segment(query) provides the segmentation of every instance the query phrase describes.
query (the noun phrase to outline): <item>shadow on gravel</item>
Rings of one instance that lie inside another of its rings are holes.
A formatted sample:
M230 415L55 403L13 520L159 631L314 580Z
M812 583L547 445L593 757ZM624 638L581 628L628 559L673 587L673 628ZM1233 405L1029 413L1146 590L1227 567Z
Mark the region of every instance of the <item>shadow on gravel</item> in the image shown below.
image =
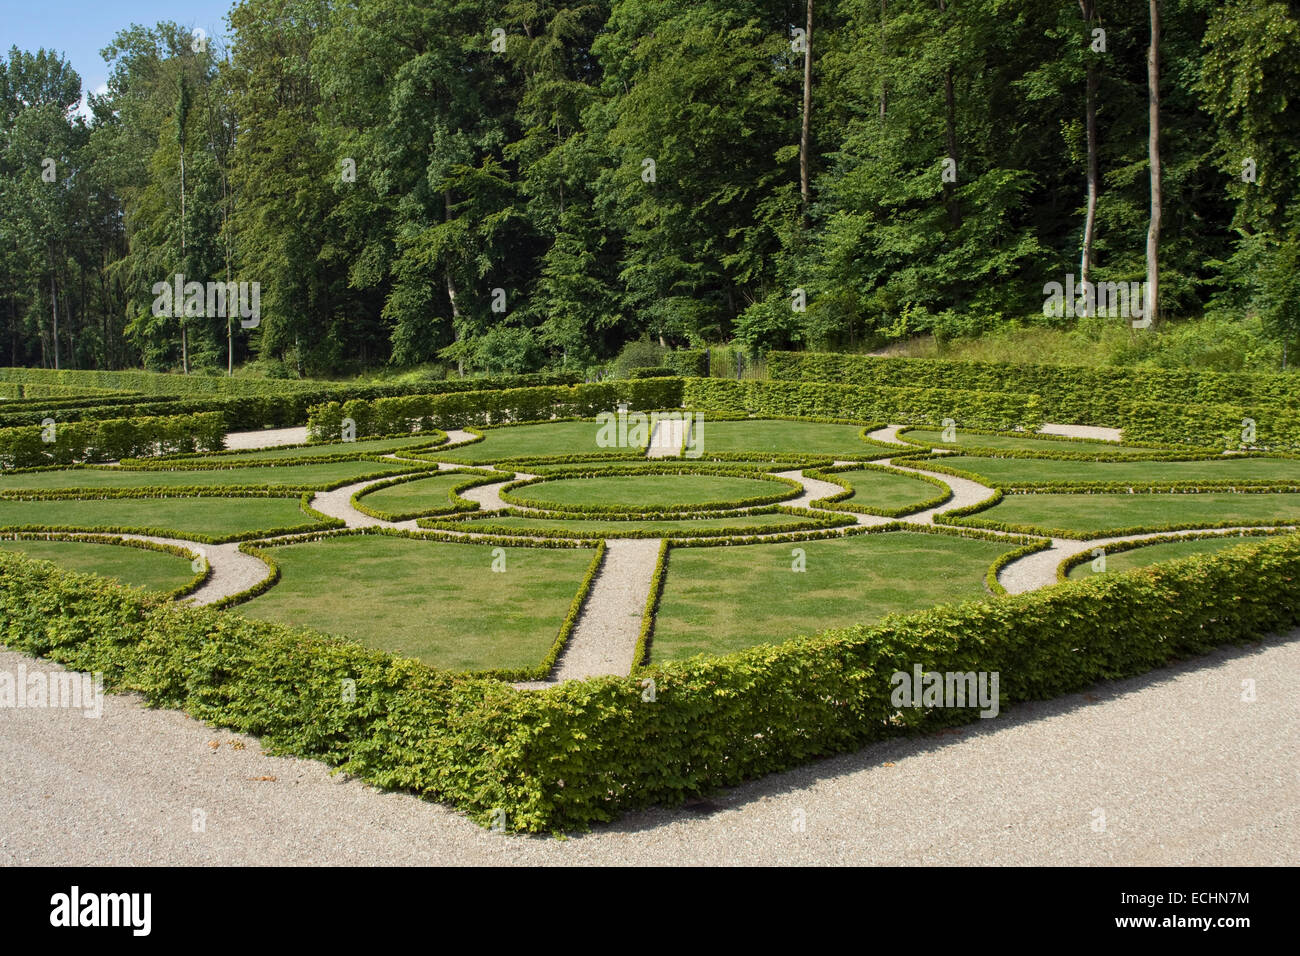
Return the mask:
M978 736L994 734L1037 721L1065 715L1165 684L1183 675L1224 664L1247 660L1270 648L1300 641L1300 628L1286 634L1274 635L1254 643L1229 646L1128 679L1101 682L1076 693L1050 700L1022 703L1006 709L997 717L950 728L931 734L878 742L854 752L824 758L788 771L774 773L735 787L710 793L677 807L661 807L628 813L614 823L594 825L589 835L646 832L678 821L739 809L756 802L808 788L818 783L908 758L940 751L950 746ZM579 841L585 834L571 834Z

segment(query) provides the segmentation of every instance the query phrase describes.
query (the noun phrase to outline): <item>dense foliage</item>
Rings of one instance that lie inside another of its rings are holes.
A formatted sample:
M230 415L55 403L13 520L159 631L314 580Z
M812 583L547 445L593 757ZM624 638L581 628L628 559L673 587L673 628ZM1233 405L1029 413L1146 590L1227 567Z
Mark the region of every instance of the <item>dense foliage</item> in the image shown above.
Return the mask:
M1147 3L1130 0L1060 3L1037 0L819 0L578 0L243 0L232 9L227 50L172 23L128 26L108 43L109 89L79 114L80 77L54 53L13 51L0 60L0 311L11 365L86 368L225 369L251 360L275 374L334 374L372 365L434 363L497 374L551 367L582 371L636 342L698 347L736 339L748 347L852 348L919 333L971 334L1042 313L1043 286L1080 269L1091 154L1098 175L1089 271L1094 282L1143 280L1148 216ZM1300 198L1294 188L1300 119L1286 104L1300 77L1300 5L1294 0L1163 0L1160 59L1164 237L1160 250L1161 316L1252 322L1284 345L1300 332ZM155 315L153 285L179 273L196 282L259 282L260 322L249 329L226 317ZM803 23L810 7L814 18L806 153L801 154L804 84Z

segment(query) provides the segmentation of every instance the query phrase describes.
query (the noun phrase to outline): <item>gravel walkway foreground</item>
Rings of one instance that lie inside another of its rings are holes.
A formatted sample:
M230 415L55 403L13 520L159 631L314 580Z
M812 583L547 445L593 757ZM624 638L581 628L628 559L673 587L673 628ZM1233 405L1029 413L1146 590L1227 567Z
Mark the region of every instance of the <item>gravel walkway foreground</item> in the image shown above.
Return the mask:
M317 762L265 756L254 738L208 727L176 712L148 710L133 696L107 695L101 720L59 710L0 710L0 762L6 769L6 799L0 803L0 864L131 865L237 865L586 864L678 866L695 864L1294 865L1300 858L1300 734L1290 677L1300 670L1300 630L1250 647L1229 649L1128 681L1101 684L1083 694L1017 707L1001 716L941 734L883 743L731 789L695 806L636 813L567 841L491 833L445 807L334 776ZM0 671L56 669L0 649ZM1242 702L1242 681L1255 680L1256 701Z

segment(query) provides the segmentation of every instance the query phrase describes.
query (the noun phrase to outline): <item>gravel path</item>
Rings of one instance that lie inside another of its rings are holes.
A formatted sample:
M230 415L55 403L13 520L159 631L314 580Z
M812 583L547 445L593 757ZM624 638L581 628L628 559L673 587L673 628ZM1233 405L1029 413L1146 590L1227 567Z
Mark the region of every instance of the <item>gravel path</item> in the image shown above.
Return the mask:
M1102 427L1074 425L1052 424L1044 424L1037 430L1042 434L1104 441L1121 442L1121 429Z
M686 422L680 419L659 420L655 426L648 444L646 457L652 459L656 458L681 457L686 436Z
M984 501L996 494L995 489L971 480L925 470L921 468L899 465L887 459L878 463L888 465L900 471L929 476L944 482L953 491L953 496L942 505L898 519L915 524L933 525L935 516Z
M881 743L723 791L692 807L637 812L566 841L491 833L445 807L334 775L318 762L264 755L255 738L209 727L174 711L148 709L133 695L107 695L101 720L66 710L0 710L0 764L6 768L6 799L0 803L0 865L139 865L759 865L1294 865L1300 857L1300 734L1289 677L1300 671L1300 630L1250 647L1226 649L1130 680L1100 684L1083 693L1024 706L947 733ZM56 670L23 655L0 650L0 670ZM1242 680L1256 681L1257 700L1242 702ZM1098 808L1105 814L1105 832L1093 831Z
M225 447L229 450L251 450L304 443L309 440L307 427L283 428L241 432L232 432L227 434Z
M575 679L605 675L628 675L633 665L633 658L660 544L660 539L615 539L607 541L603 564L594 579L575 626L548 682L526 685L534 687Z
M1062 561L1076 554L1090 553L1097 548L1107 549L1118 543L1173 536L1181 537L1214 535L1235 536L1248 529L1236 526L1235 528L1156 532L1116 537L1106 537L1086 540L1053 538L1051 547L1013 561L1000 570L998 580L1010 594L1024 593L1057 583L1057 569Z
M199 605L211 604L246 590L269 576L272 570L261 560L238 550L239 543L216 544L203 544L187 540L134 534L122 534L117 537L143 540L180 547L204 558L211 568L211 573L203 585L183 600Z
M867 437L882 443L903 445L909 447L913 447L902 441L898 437L898 432L909 426L896 425L892 425L868 433Z

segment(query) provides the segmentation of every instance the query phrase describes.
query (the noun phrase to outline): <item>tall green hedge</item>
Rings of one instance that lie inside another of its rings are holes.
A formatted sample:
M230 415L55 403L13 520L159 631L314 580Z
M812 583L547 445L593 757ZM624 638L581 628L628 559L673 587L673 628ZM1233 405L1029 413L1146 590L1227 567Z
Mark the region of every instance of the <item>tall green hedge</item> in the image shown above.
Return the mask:
M1003 429L1038 426L1043 420L1038 395L933 388L857 386L830 383L757 380L702 379L687 379L682 397L686 407L768 415L865 419L900 424L940 425L945 418L952 418L958 425Z
M155 705L182 709L199 719L260 736L270 748L326 761L373 782L451 802L486 824L499 809L511 830L540 831L582 827L630 809L679 800L891 736L976 719L974 710L895 709L889 677L896 671L998 671L1003 704L1054 697L1102 680L1135 675L1177 659L1291 627L1300 621L1300 536L1287 536L1014 597L949 606L734 654L659 665L630 676L571 681L547 690L520 692L503 683L440 671L303 630L231 616L211 609L167 605L99 579L0 551L0 643L86 671L102 671L110 687L140 691ZM342 693L345 680L355 681L355 700Z
M225 422L219 413L154 417L122 418L82 422L62 422L57 419L49 429L39 425L0 429L0 468L22 468L104 461L134 457L219 450L224 447Z
M542 420L552 417L590 417L602 411L612 411L622 401L634 409L655 409L680 406L683 386L680 378L653 378L582 384L421 395L327 403L311 409L307 426L316 439L339 438L345 417L356 423L356 438L405 432L417 427L422 430Z
M1071 424L1114 425L1116 403L1127 401L1206 405L1256 405L1294 407L1300 404L1300 376L1229 373L1136 367L1094 367L951 361L821 353L769 352L767 358L769 376L776 380L801 380L877 386L908 386L1002 392L1026 392L1040 395L1046 420Z
M222 413L228 430L244 430L305 424L310 407L330 401L367 400L414 394L440 394L543 385L574 384L578 377L571 373L545 373L477 379L463 379L418 383L338 383L311 381L253 380L171 375L140 372L71 372L30 369L0 369L0 383L8 376L23 382L43 376L73 376L116 381L141 386L131 408L123 408L122 397L86 397L76 402L59 402L57 418L63 422L122 417L126 415L165 416L215 411ZM25 405L11 409L0 403L0 428L39 423L54 406Z

